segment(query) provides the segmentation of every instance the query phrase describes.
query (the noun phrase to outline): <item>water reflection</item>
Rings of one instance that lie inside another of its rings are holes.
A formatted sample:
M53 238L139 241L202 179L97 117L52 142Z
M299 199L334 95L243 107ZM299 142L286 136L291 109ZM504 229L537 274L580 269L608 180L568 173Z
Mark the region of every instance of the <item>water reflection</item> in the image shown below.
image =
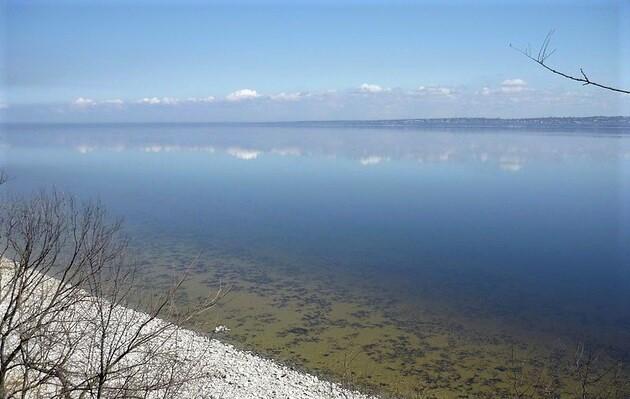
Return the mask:
M261 153L261 151L253 149L245 149L237 147L231 147L226 150L227 154L239 159L246 160L255 160Z
M48 147L70 147L84 155L95 151L108 152L141 151L150 153L169 152L184 152L225 153L239 159L251 160L270 155L298 157L316 157L321 156L354 159L362 165L375 165L390 160L425 163L448 162L468 162L475 161L493 164L502 170L515 171L521 170L531 160L561 162L565 159L613 159L630 157L630 147L623 137L601 137L597 132L590 136L585 131L547 134L543 133L492 129L471 132L426 130L422 131L397 130L286 128L273 127L242 128L234 127L172 126L139 126L128 127L82 127L62 126L46 127L10 126L4 128L4 144L9 146ZM128 134L129 129L133 129L133 135Z
M19 193L51 185L88 197L99 196L115 213L123 216L147 264L159 276L188 262L192 254L203 253L194 287L186 294L189 301L218 279L232 282L238 289L221 314L239 342L276 356L332 373L349 346L362 352L361 381L390 389L399 383L412 390L430 380L434 391L491 390L505 382L501 371L514 346L549 354L559 341L566 347L586 337L618 358L630 357L630 210L630 138L570 131L550 134L493 130L467 131L198 126L168 126L14 127L3 130L2 164L13 178L7 188ZM468 385L472 370L484 370Z

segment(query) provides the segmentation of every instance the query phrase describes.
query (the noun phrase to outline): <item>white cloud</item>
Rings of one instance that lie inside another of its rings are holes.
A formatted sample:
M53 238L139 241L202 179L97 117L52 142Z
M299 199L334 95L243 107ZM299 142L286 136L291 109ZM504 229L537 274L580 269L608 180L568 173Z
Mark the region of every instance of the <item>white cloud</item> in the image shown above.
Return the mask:
M446 87L432 86L424 87L426 86L419 86L416 91L419 94L424 95L443 96L450 97L455 94L455 90L451 88Z
M359 91L365 93L379 93L384 91L387 90L378 85L374 84L363 83L359 88Z
M232 147L227 149L227 153L232 156L242 160L253 160L257 158L261 153L261 151L253 149L245 149L238 147Z
M156 97L146 97L136 101L136 103L150 105L175 105L179 103L180 102L177 98L169 97L164 97L160 98Z
M102 111L104 119L120 120L145 118L150 119L176 119L200 121L210 120L261 121L285 120L362 119L391 119L421 117L466 117L481 116L520 117L545 115L549 112L556 115L595 113L607 114L623 108L630 100L617 105L618 99L610 96L605 98L596 92L574 88L572 92L558 89L534 88L532 83L515 75L509 75L490 83L473 87L444 84L426 84L422 86L388 88L370 82L339 90L291 90L260 93L252 89L243 89L213 97L210 92L188 97L179 93L159 93L172 96L151 96L119 99L115 97L99 98L96 93L85 92L82 97L72 97L63 105L40 106L59 119L82 118L87 119ZM22 105L10 104L11 118L29 118ZM163 114L171 108L182 111L171 115ZM0 95L0 104L8 102Z
M180 101L176 98L168 97L164 97L161 99L161 103L167 105L175 105L179 103Z
M125 103L122 99L109 99L97 103L97 105L103 105L109 107L117 108L120 109L124 107Z
M152 105L156 104L160 104L160 99L156 97L149 98L145 97L137 101L137 103L144 104L148 104Z
M228 101L235 102L245 100L254 99L260 97L260 93L259 95L255 90L249 89L243 89L232 92L225 97Z
M502 82L502 85L505 86L526 86L527 84L525 80L518 78L514 78L516 79L507 79Z
M184 103L211 103L216 100L214 96L207 96L205 97L189 97L184 100L179 99L174 97L146 97L136 101L136 103L140 104L153 105L176 105Z
M81 108L93 107L92 106L96 105L96 102L92 99L83 97L79 97L73 101L73 105L74 105Z
M296 101L308 96L309 95L308 93L298 92L288 93L282 92L277 94L269 96L272 100L283 101Z
M519 93L532 90L527 87L527 83L525 80L518 78L508 79L502 81L499 88L484 87L476 93L485 96L496 94L512 94Z
M118 105L123 105L124 103L124 101L120 99L112 99L110 100L105 100L102 102L103 104Z
M516 93L521 92L527 89L527 82L519 78L509 79L504 80L501 84L501 92L506 93Z
M213 96L208 96L206 97L190 97L186 99L187 102L196 103L210 103L215 101L215 97Z
M124 105L124 101L120 99L96 100L90 98L84 97L78 97L72 102L72 106L79 108L89 108L103 105L108 106L122 107Z

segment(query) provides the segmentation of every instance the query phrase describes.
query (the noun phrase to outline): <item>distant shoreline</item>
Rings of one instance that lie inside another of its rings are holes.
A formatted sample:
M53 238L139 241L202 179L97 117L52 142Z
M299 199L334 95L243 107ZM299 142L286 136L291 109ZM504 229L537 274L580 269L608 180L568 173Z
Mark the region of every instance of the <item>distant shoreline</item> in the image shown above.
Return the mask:
M496 129L564 130L596 129L609 130L627 130L630 134L630 116L593 116L591 117L554 117L532 118L442 118L389 119L377 120L332 120L310 121L281 121L259 122L96 122L92 123L30 122L0 122L0 127L56 126L65 127L139 126L205 126L228 127L269 127L346 128L401 128L416 129L420 128L457 129L473 129L477 128Z

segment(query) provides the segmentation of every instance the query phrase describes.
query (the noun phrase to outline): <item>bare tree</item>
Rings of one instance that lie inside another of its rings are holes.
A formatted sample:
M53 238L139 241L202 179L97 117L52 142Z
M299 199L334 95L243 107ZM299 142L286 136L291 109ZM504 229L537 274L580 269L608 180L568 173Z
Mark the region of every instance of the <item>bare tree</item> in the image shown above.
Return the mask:
M562 360L553 355L546 359L532 352L524 357L518 358L513 348L508 366L505 369L507 382L509 386L507 393L511 399L555 399L566 396L577 399L620 399L630 397L630 380L628 380L628 371L622 363L606 356L604 350L593 350L581 341L575 347L575 352L569 351L564 347L556 355L561 355Z
M27 354L28 350L39 347L34 343L43 338L42 333L55 326L63 314L83 299L81 288L87 280L90 267L97 268L96 261L107 262L118 250L111 239L117 233L118 225L106 226L95 208L89 207L79 214L73 202L55 194L49 197L41 194L29 201L17 201L3 204L0 255L3 261L0 285L0 303L2 307L0 323L0 397L10 397L26 392L43 383L50 377L45 373L37 372L38 378L32 379L27 366L21 360L31 361L35 357Z
M553 30L547 34L536 55L532 51L531 47L523 48L514 47L510 42L510 47L522 54L529 59L533 61L549 71L553 73L568 79L582 83L585 86L592 85L603 89L626 94L630 94L630 90L626 90L611 86L598 83L590 79L581 67L580 70L581 76L574 76L560 71L550 66L545 62L555 53L556 49L549 50L549 46L554 32Z
M104 210L99 204L79 205L70 197L55 193L41 193L32 199L9 201L0 205L0 335L0 398L34 397L61 398L117 398L174 397L185 383L204 376L194 373L194 357L203 355L190 352L180 336L190 334L178 327L214 306L227 291L221 288L193 309L178 309L173 298L185 279L178 279L168 291L139 302L135 268L129 265L125 255L127 243L121 233L119 222L110 223ZM144 314L128 308L131 304L142 307Z
M575 395L577 398L584 399L596 398L601 399L616 399L627 398L630 393L630 383L627 379L627 372L624 373L622 362L612 362L603 358L603 351L590 349L582 342L577 345L570 370L575 383Z

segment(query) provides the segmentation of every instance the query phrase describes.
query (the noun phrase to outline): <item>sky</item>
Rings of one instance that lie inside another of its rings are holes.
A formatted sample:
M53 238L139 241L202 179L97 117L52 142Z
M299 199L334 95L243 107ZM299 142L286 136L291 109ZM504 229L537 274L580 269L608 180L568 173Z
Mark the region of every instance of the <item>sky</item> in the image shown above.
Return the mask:
M28 1L0 0L0 121L17 122L186 122L378 119L451 117L516 117L630 115L630 97L576 84L547 72L508 46L537 48L551 28L555 30L551 47L558 49L547 63L571 74L578 74L581 66L593 81L630 88L630 1L517 1L416 1L295 1L291 2L235 1Z

